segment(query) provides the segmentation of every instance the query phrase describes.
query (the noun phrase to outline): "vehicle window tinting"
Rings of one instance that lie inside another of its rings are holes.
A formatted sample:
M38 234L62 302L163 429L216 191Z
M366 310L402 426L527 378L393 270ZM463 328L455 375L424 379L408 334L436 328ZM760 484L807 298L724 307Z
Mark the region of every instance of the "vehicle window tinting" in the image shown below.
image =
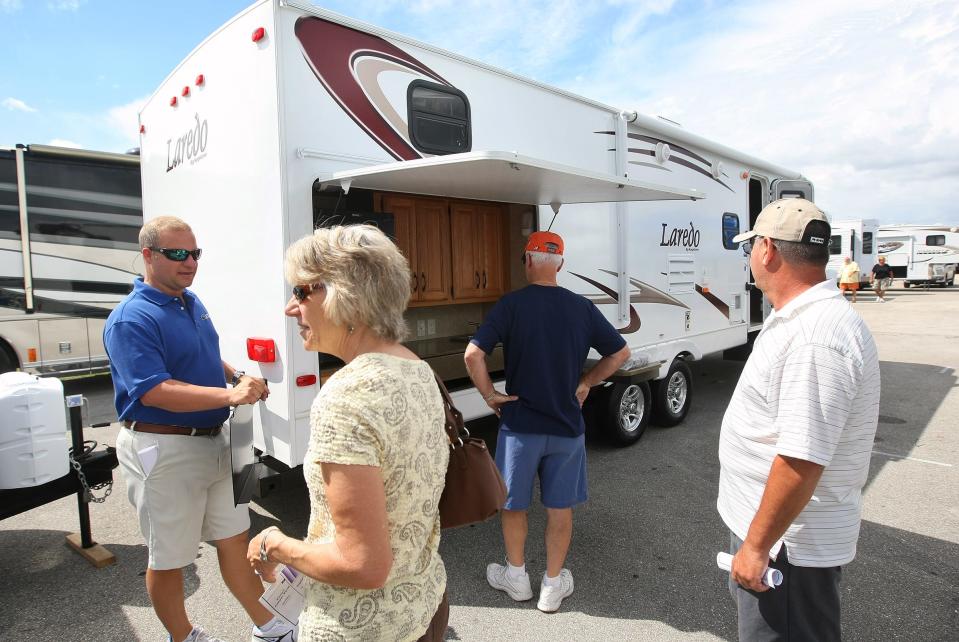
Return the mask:
M408 91L408 107L410 139L414 147L421 151L437 155L465 152L471 150L471 134L469 102L464 94L454 88L421 80L411 82Z
M945 245L945 235L928 235L926 238L926 245L933 246L940 246Z
M738 215L733 213L724 213L722 219L722 240L724 248L730 250L734 250L738 248L738 244L734 243L732 239L740 233L740 225Z
M873 254L873 232L863 232L863 247L862 251L864 255Z
M842 250L842 237L839 235L834 235L830 237L829 251L830 255L836 255L841 254Z

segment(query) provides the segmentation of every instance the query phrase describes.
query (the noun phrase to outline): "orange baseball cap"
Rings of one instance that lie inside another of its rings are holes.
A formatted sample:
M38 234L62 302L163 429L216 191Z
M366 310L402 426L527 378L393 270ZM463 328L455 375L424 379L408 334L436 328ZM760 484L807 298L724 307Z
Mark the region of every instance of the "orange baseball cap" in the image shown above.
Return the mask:
M527 252L539 252L562 255L564 250L564 244L563 240L558 234L546 231L537 231L529 235L525 250Z

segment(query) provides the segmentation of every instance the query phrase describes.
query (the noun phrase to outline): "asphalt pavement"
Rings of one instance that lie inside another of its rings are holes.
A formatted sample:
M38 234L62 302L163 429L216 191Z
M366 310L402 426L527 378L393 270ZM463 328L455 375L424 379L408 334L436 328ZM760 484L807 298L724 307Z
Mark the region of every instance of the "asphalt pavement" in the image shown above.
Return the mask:
M555 615L537 612L534 601L519 604L486 586L485 565L504 557L497 521L444 533L441 550L448 571L451 608L448 640L723 640L736 638L735 612L726 587L726 576L715 567L715 553L728 545L728 534L715 509L718 473L717 446L722 415L743 364L711 357L693 365L695 402L684 424L668 429L651 427L636 445L619 450L595 435L588 440L590 500L575 512L574 538L567 565L575 576L576 590ZM959 626L959 396L959 290L894 290L883 305L864 292L856 306L877 338L882 364L881 414L864 502L864 520L856 559L844 569L842 585L844 637L848 640L954 640ZM112 494L104 503L91 506L94 539L116 555L118 564L97 570L64 544L64 535L78 530L75 498L66 498L0 522L0 564L6 584L0 594L0 641L165 641L165 634L152 612L142 579L147 556L118 470ZM196 563L185 570L187 606L194 621L227 641L249 640L249 621L220 581L214 549L203 543ZM281 489L251 504L254 530L278 523L290 534L304 535L310 509L305 488L295 472L284 477ZM67 392L86 397L85 425L115 420L108 377L67 382ZM544 571L543 510L534 507L530 516L530 542L527 564L535 583ZM86 428L86 438L113 445L118 427ZM487 421L473 427L489 440L495 437L495 425Z

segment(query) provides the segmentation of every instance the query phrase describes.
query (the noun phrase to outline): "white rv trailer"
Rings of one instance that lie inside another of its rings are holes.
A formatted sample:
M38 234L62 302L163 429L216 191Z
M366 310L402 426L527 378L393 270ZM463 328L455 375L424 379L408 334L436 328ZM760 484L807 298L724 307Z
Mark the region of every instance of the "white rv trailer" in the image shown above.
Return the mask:
M308 443L310 407L318 388L337 364L303 349L295 323L281 313L291 294L281 271L286 247L318 226L354 221L376 223L393 236L410 261L414 277L408 319L413 335L407 344L444 377L467 420L490 414L468 380L462 357L469 334L503 293L526 285L519 259L528 233L550 227L568 240L560 284L591 299L628 340L636 364L603 388L616 440L628 443L640 435L652 404L666 425L684 418L693 392L686 360L744 345L762 323L765 306L759 291L749 286L748 258L731 237L748 228L768 200L792 195L813 199L812 185L800 174L696 136L660 119L610 107L301 2L265 0L248 7L200 44L166 79L140 112L144 215L176 214L190 222L205 253L194 285L216 323L225 360L268 379L272 393L255 414L255 444L264 453L290 466L301 464ZM490 370L502 377L502 354L499 348L490 357ZM654 379L652 396L643 376Z
M0 372L21 369L38 374L64 375L107 371L108 363L102 340L102 329L108 313L131 289L139 254L137 236L142 223L138 156L34 145L20 146L0 151Z
M877 219L845 219L830 221L831 227L831 235L829 248L830 256L826 271L828 278L838 279L843 266L845 257L849 257L861 267L860 284L868 284L870 270L876 262L877 252L876 235L880 226Z
M910 287L914 285L946 287L954 285L955 275L959 261L959 226L902 224L881 226L878 233L879 243L879 254L886 257L887 262L893 269L896 278L902 278L904 287Z

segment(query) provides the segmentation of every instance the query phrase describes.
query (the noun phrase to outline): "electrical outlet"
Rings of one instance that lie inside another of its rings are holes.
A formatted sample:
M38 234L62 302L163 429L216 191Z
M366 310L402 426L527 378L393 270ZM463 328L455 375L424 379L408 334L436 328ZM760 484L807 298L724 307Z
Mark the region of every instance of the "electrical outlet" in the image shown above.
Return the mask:
M425 320L417 320L416 325L416 335L418 338L426 335L426 324Z
M427 335L432 336L436 334L436 319L427 319Z

